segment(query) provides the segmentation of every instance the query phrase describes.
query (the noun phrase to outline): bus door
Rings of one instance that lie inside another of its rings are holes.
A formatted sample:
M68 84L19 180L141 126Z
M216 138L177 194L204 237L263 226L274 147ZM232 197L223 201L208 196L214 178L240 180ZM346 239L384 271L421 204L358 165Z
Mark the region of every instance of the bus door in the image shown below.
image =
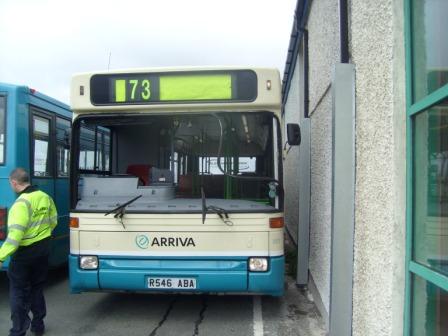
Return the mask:
M54 199L58 210L60 225L62 221L68 225L69 202L68 198L69 192L69 149L71 122L70 120L57 116L55 119L56 130L55 135L56 136L55 143L55 177L54 182L55 184Z
M56 197L55 193L56 187L55 180L54 157L54 150L55 146L54 139L54 117L50 114L31 106L31 123L30 131L32 132L31 143L31 165L30 163L31 184L36 186L49 195L56 201ZM55 256L59 256L59 253L54 253L54 249L56 244L52 244L52 248L50 260L50 265L58 262L51 259ZM58 225L53 235L57 237L61 229ZM59 209L58 204L56 204L59 216Z
M66 258L68 256L69 248L69 227L68 223L69 219L69 151L71 121L56 115L55 122L55 143L54 160L55 164L54 185L55 186L53 198L57 207L58 215L58 225L53 233L54 239L53 248L58 250L54 254L62 258Z
M31 165L30 169L32 184L38 186L40 190L45 192L54 198L55 190L53 160L53 150L54 142L52 139L53 120L52 116L36 109L32 108L31 125L32 138L31 151Z

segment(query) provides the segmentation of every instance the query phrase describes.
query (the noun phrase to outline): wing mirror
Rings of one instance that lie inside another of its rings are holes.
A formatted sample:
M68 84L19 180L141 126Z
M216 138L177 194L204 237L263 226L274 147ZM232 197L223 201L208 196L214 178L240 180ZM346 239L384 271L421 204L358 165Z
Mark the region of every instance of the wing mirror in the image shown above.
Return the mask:
M301 134L300 127L298 124L288 123L287 126L287 141L290 146L296 146L300 145L301 141Z

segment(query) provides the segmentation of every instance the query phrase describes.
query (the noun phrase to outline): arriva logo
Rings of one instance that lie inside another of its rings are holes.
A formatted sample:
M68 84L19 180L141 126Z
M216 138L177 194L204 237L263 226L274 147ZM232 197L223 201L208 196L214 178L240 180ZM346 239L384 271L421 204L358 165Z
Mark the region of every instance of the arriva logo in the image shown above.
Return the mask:
M138 247L142 249L148 249L148 247L155 247L153 246L160 247L196 247L196 243L192 237L155 237L151 239L147 236L143 234L135 236L135 242Z
M143 249L147 249L149 245L149 238L145 235L137 235L135 239L136 244L139 248Z

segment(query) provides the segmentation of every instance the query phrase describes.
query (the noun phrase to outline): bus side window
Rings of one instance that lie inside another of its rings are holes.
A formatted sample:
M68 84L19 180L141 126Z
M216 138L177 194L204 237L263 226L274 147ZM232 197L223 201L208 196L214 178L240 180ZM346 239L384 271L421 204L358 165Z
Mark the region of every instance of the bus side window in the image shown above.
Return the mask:
M111 133L109 129L103 127L93 126L88 126L83 123L80 128L80 144L79 165L79 169L84 170L89 170L99 172L108 172L110 168L111 137Z
M94 163L95 157L95 129L90 128L85 126L81 126L80 131L80 147L79 164L79 168L83 170L94 170L95 162Z
M71 127L71 121L58 117L56 119L56 155L57 173L57 177L68 177L69 165L69 142L67 138Z
M33 166L34 176L39 177L51 177L51 161L50 150L51 146L50 141L50 119L35 115L33 115L33 136L34 158Z

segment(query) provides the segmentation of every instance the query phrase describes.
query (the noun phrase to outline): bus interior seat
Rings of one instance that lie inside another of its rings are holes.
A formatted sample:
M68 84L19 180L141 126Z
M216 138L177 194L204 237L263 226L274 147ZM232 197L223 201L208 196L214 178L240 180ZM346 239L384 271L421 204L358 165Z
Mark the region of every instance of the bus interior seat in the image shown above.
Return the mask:
M192 195L192 182L193 182L191 173L186 175L180 175L179 177L178 190L178 194L177 192L178 197L191 197Z
M145 186L149 185L151 181L150 179L152 166L147 164L129 164L127 168L126 173L138 177L142 181Z

